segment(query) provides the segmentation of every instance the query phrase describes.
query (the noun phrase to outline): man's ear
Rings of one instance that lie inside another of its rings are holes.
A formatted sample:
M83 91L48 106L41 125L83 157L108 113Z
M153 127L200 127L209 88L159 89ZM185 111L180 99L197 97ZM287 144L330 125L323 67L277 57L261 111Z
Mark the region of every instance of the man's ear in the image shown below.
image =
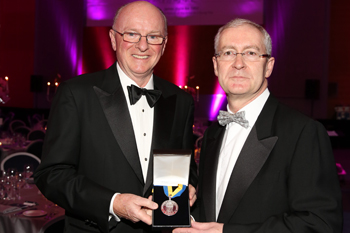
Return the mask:
M267 61L265 74L265 78L268 78L271 74L272 73L275 61L274 57L270 57L272 58L268 58L270 59Z
M215 56L212 57L212 58L214 70L215 75L218 76L217 66L218 64L217 65L217 60Z
M165 40L162 46L163 46L162 51L162 56L164 53L167 42L168 37L166 35Z
M116 50L116 43L115 32L111 29L110 28L109 35L111 42L112 47L115 52Z

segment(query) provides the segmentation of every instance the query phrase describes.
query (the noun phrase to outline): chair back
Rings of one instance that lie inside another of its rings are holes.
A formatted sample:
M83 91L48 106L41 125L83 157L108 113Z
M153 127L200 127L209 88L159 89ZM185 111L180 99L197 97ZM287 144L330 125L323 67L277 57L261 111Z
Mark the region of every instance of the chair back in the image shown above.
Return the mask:
M4 158L0 165L0 169L3 171L5 171L9 168L16 168L19 172L23 172L23 168L25 164L32 164L34 169L35 170L41 162L41 161L39 158L32 154L27 152L19 152L11 154Z
M11 112L7 114L3 119L3 123L0 127L1 131L5 132L9 130L10 124L12 122L15 115L13 112Z
M196 140L195 144L195 148L201 148L202 143L203 139L203 136L201 136Z
M14 130L13 128L13 133L19 134L23 136L23 138L24 136L26 141L27 137L27 136L31 130L29 127L25 126L20 126L16 127Z
M33 128L44 118L39 114L37 113L31 116L32 115L29 115L27 116L29 124L30 127Z
M30 131L27 136L27 140L28 140L32 141L37 140L39 139L44 140L46 133L45 131L39 129L35 129L35 130Z
M51 221L47 225L42 228L44 229L42 229L44 233L60 233L64 232L65 219L61 219L61 220L55 222Z
M14 131L17 127L22 126L26 126L26 122L25 124L24 121L20 120L13 120L10 122L10 126L9 126L11 133L14 133Z
M41 139L37 139L39 140L32 141L27 147L26 153L27 152L33 154L39 158L40 160L41 158L43 146L43 140Z
M48 120L46 119L42 119L44 120L39 121L36 127L36 129L40 129L44 131L46 131L47 127Z

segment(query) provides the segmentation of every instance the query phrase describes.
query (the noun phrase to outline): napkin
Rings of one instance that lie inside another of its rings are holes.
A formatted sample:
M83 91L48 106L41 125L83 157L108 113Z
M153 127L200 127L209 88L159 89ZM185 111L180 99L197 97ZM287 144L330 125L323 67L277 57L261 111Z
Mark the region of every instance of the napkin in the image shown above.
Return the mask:
M21 207L13 206L11 206L0 204L0 213L5 214L18 211L22 209Z

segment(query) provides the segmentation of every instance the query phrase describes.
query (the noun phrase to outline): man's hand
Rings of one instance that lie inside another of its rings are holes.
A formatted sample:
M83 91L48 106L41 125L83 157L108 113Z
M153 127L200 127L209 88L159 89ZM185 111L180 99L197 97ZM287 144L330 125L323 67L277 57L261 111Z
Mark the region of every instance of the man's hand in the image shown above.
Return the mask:
M198 232L205 233L222 233L223 231L223 224L214 222L206 223L194 222L193 220L192 225L192 227L190 228L177 228L173 230L173 233L200 233Z
M143 209L146 213L148 215L151 217L152 217L152 211L154 210L144 207L143 208ZM148 198L148 200L151 200L152 202L153 197L151 194Z
M196 194L196 190L190 183L188 187L189 189L189 194L190 206L192 207L195 202L197 198Z
M154 202L149 199L145 198L132 194L118 194L115 198L113 204L113 210L115 214L119 217L128 219L133 222L137 222L140 221L144 222L149 225L153 224L152 223L152 218L150 214L148 214L152 212L150 210L156 209L158 208L158 204Z

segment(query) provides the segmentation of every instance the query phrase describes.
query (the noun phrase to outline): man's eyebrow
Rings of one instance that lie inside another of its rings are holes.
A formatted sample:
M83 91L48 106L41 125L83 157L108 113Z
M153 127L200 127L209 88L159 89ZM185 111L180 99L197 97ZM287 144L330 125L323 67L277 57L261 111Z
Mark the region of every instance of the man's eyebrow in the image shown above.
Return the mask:
M137 29L133 29L131 28L129 29L125 29L124 34L126 32L130 32L134 33L141 34ZM154 30L156 31L152 31L147 34L147 35L152 34L157 34L161 35L161 33L162 32L158 31Z
M222 49L222 50L233 49L235 50L235 47L231 45L227 46L224 46Z
M260 48L258 46L254 45L249 45L247 47L246 45L243 49L243 50L252 49L256 49L254 50L260 51ZM230 49L237 50L235 47L236 46L230 45L226 46L225 46L221 49L224 50Z
M254 49L258 51L260 51L260 48L258 46L254 45L251 45L244 47L244 50L249 49Z

